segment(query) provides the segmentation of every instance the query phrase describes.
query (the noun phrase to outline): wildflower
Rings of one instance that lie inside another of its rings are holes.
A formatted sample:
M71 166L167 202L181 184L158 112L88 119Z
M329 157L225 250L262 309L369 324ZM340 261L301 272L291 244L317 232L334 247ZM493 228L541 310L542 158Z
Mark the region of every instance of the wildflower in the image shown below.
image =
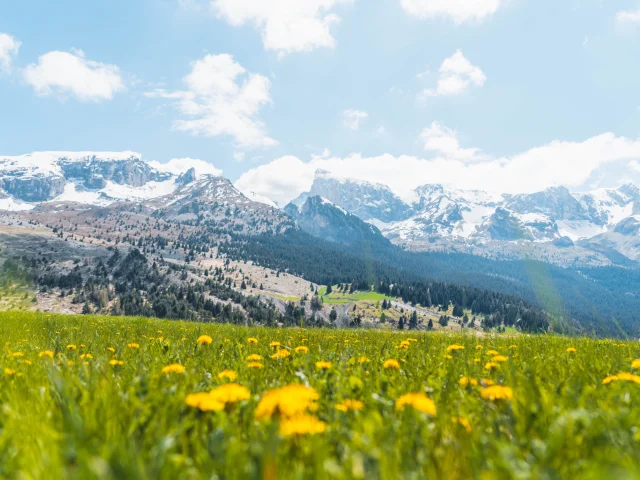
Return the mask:
M369 360L366 356L362 356L358 359L358 363L362 364L365 363L369 362Z
M507 361L508 359L508 357L501 355L497 355L492 358L492 362L498 363L502 363Z
M280 346L280 342L276 341L272 341L269 345L271 347L276 348L274 347L278 347Z
M180 364L175 363L166 366L162 369L162 373L167 373L165 374L174 373L182 373L186 370L184 366Z
M464 350L465 348L464 346L457 344L452 344L447 347L447 352L449 353L461 350Z
M400 349L407 349L410 347L410 343L408 340L404 340L400 342L400 344L395 348Z
M200 335L196 341L196 343L199 345L208 345L212 343L213 341L212 337L208 335Z
M577 352L576 348L572 347L570 347L566 349L567 353L575 353Z
M251 344L257 344L258 342L259 341L255 338L251 337L250 336L247 340L248 343Z
M491 370L495 369L499 367L499 363L491 362L489 362L485 364L484 369L487 370Z
M210 395L214 401L221 403L225 405L236 403L242 401L249 400L251 395L248 389L241 385L234 383L228 383L220 386L211 391Z
M15 357L23 357L24 355L24 353L22 352L16 352L12 353L12 356Z
M516 349L519 348L515 345L511 345L507 348L514 350L512 349Z
M467 433L470 433L472 430L469 420L463 417L452 417L452 423L455 424L459 425L463 427Z
M139 347L140 347L138 343L131 343L127 344L127 347L133 349L139 349Z
M32 363L31 360L23 360L22 363L29 365L33 364Z
M445 354L444 357L446 359L453 359L453 356L449 354Z
M358 411L363 409L364 405L361 401L352 399L345 399L342 403L334 405L336 409L343 412L354 411Z
M315 362L316 369L317 368L322 370L329 369L332 367L332 363L328 361L317 361L319 362Z
M75 351L77 349L76 345L72 344L70 344L66 346L67 350L71 351Z
M113 359L109 361L109 364L113 366L117 366L125 364L124 363L124 361L115 359Z
M326 431L326 423L311 415L304 414L283 420L280 424L279 431L281 436L288 437L298 435L310 435L322 433Z
M308 347L304 346L299 346L295 348L295 352L298 353L308 353L309 351Z
M393 359L389 359L385 361L383 365L385 369L394 369L399 370L400 368L400 366L397 360Z
M260 362L255 361L247 363L247 367L250 368L263 368L263 364Z
M465 387L469 385L473 386L477 386L478 383L476 379L467 377L461 377L459 381L459 385L463 387Z
M246 361L258 361L262 360L262 356L257 354L251 354L246 357Z
M283 359L288 357L291 355L289 351L285 349L279 349L270 357L273 359Z
M89 353L83 353L85 354L81 354L79 358L82 359L93 359L93 356Z
M480 363L481 361L481 359L479 358L474 358L473 362L476 363Z
M431 415L436 415L436 407L434 402L423 393L409 393L399 397L395 403L396 410L403 411L408 404L416 410Z
M499 352L497 350L493 350L493 349L487 352L488 355L492 356L499 355Z
M614 381L627 381L635 383L640 385L640 375L635 375L627 372L623 372L616 375L612 375L605 378L602 383L604 384L608 384Z
M74 366L75 364L76 363L72 360L68 360L67 363L68 366Z
M189 394L185 399L185 403L189 406L194 408L198 408L202 411L219 411L224 409L225 404L216 400L208 393L204 392Z
M418 342L418 339L414 338L408 338L407 341L414 342Z
M4 371L5 375L10 376L14 375L16 373L15 370L9 368L5 368Z
M640 359L637 359L632 362L632 368L635 369L640 369Z
M271 418L275 415L279 415L285 418L291 418L309 411L313 411L317 410L317 404L315 403L319 398L319 394L312 388L296 384L292 384L287 386L275 389L268 392L263 395L258 404L255 411L255 417L259 420Z
M513 393L511 388L509 387L497 385L493 385L482 389L481 394L482 398L494 401L497 400L511 400L513 397Z
M483 348L483 346L481 345L476 345L476 350L482 350Z
M39 352L38 356L41 358L44 357L48 357L52 359L54 356L54 352L50 350L47 350Z
M112 347L107 347L107 350L112 353L115 353L115 349Z
M218 378L222 380L226 378L227 379L232 382L236 380L237 376L236 372L232 370L226 369L224 370L218 374Z

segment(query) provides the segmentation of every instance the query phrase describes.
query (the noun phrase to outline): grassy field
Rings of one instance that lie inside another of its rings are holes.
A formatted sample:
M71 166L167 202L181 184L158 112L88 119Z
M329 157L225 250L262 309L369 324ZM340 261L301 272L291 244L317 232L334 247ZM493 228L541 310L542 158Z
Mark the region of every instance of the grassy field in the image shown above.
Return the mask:
M0 372L0 478L368 478L461 478L640 478L640 383L639 370L640 344L631 342L535 336L479 336L432 333L332 330L269 329L131 318L1 313L0 333L3 343Z
M361 301L381 302L385 299L392 300L393 298L373 291L367 292L358 291L350 294L348 293L340 293L334 290L328 295L326 295L326 287L320 287L318 290L318 294L322 297L325 304L343 304Z

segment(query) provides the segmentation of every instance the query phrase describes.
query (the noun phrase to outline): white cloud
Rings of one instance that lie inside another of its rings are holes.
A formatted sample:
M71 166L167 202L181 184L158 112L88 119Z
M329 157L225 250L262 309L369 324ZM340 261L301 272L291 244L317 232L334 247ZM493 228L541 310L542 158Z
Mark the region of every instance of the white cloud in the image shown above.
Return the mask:
M206 174L218 176L222 174L222 170L218 169L213 165L203 160L186 157L187 158L174 158L165 163L154 161L148 162L151 166L161 171L170 173L177 175L184 173L191 168L195 168L196 176L206 175Z
M314 157L308 163L291 156L277 159L268 164L250 170L241 176L236 185L243 191L252 191L276 201L282 205L310 188L316 169L327 170L338 175L387 185L403 198L412 198L412 190L421 184L440 183L457 188L470 189L481 189L506 193L535 192L551 186L561 185L578 189L597 173L605 174L613 165L623 162L625 166L631 161L640 159L640 138L635 140L607 133L579 142L555 141L513 156L472 162L447 157L444 153L428 159L405 155L395 156L388 154L372 157L364 157L359 154L353 154L345 158L335 157L328 158Z
M472 21L481 21L495 13L501 5L505 4L505 0L401 0L401 4L403 8L408 14L421 18L448 17L452 19L456 24Z
M419 96L424 99L434 96L449 96L462 94L471 86L482 87L486 81L486 76L480 68L471 64L459 49L450 57L444 60L439 70L439 77L437 85L435 89L425 89Z
M37 94L43 96L55 95L64 98L71 95L82 101L100 101L112 99L116 93L126 89L117 66L97 62L86 59L83 52L78 50L74 50L70 52L52 51L39 57L37 64L30 64L25 68L23 73L25 81L32 86Z
M333 48L336 43L330 28L341 21L340 16L329 12L337 6L350 4L355 0L211 0L211 5L218 16L235 26L247 24L253 24L261 33L264 46L267 50L274 50L282 54L297 52L310 51L319 47Z
M624 25L640 25L640 9L636 10L632 10L620 11L616 14L616 19L619 24Z
M11 70L13 60L18 54L19 49L22 43L10 35L5 33L0 33L0 72L10 72Z
M386 132L386 130L384 126L380 126L376 131L376 134L379 136L381 136L385 134Z
M480 153L479 148L462 148L459 143L457 136L457 132L445 126L438 122L432 122L431 126L424 128L420 134L420 138L426 151L436 152L447 158L465 161L475 161L484 158Z
M206 57L193 63L191 72L182 79L186 89L179 91L170 91L159 89L144 94L148 97L173 100L177 109L184 118L174 121L175 129L193 134L211 137L225 135L232 137L239 148L271 147L278 142L266 135L264 123L257 117L262 106L271 102L270 90L271 82L266 76L249 73L228 54L207 55Z
M347 109L342 112L343 124L345 128L353 130L358 130L360 125L360 121L368 118L368 114L366 112L352 109Z

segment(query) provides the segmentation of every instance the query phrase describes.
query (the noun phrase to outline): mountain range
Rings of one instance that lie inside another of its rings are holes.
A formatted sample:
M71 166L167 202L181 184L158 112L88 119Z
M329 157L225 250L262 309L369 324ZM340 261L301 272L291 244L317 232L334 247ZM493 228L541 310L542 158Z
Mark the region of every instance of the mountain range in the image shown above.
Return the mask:
M293 220L303 229L314 235L343 243L353 243L363 238L383 236L406 249L416 251L453 251L487 255L499 258L535 258L565 265L634 265L640 258L640 189L632 184L577 193L560 186L533 193L505 194L475 190L460 190L437 184L426 184L416 188L412 200L403 199L386 186L338 176L328 171L317 171L311 188L280 210L270 200L250 192L240 192L227 178L199 172L186 161L180 172L147 163L135 152L104 153L90 152L38 152L25 155L0 158L0 210L23 211L46 208L63 203L106 207L134 203L156 214L187 220L229 217L229 207L234 209L236 220L244 216L244 230L258 232L291 226ZM348 217L353 215L371 226L365 228Z

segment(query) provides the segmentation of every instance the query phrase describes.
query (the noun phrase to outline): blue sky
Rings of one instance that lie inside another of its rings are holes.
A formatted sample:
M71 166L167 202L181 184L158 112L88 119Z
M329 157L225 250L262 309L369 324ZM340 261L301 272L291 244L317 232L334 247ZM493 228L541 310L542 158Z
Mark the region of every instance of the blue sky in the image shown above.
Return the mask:
M477 181L494 189L535 189L562 182L577 189L640 180L640 3L636 0L473 0L84 0L20 0L0 5L0 105L3 113L0 141L2 155L16 155L41 150L134 150L146 159L165 162L173 158L192 157L211 162L244 189L254 190L283 202L307 186L316 167L329 168L340 174L389 183L397 191L435 180L469 188ZM531 178L539 155L544 155L538 172ZM414 172L394 175L395 167Z

